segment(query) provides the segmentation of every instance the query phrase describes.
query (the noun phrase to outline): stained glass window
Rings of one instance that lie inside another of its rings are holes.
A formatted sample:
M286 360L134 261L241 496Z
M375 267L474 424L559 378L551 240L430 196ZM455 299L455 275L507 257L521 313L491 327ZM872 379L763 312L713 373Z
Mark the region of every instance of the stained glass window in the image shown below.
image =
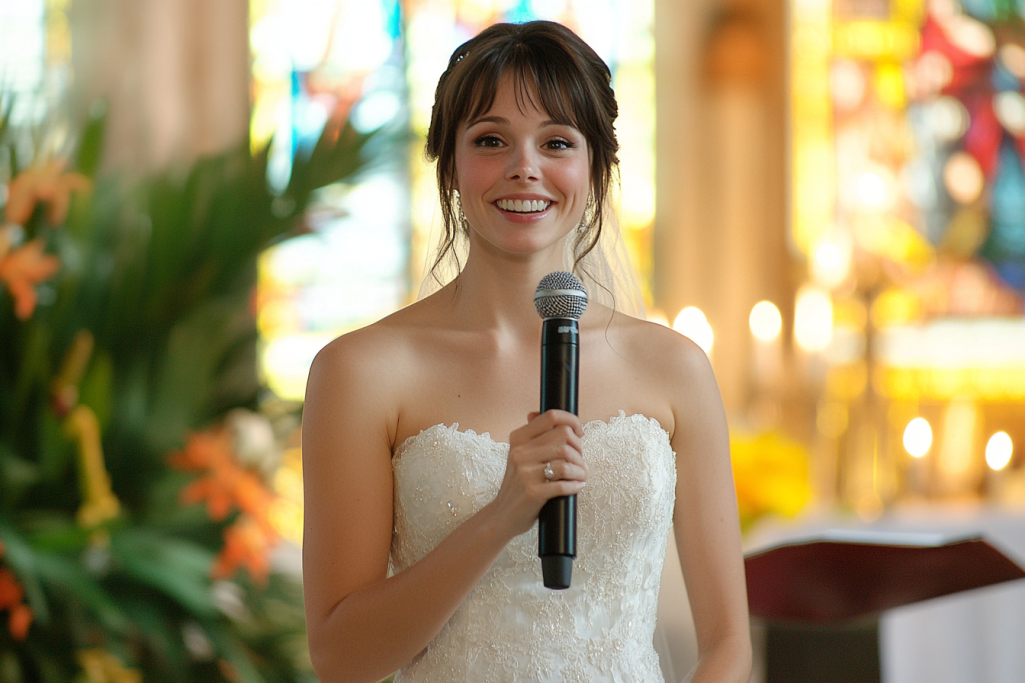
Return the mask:
M334 337L387 315L408 301L409 193L405 160L382 160L354 184L334 186L322 192L308 218L309 233L271 248L261 257L258 293L258 321L262 341L260 366L271 389L282 399L302 399L309 367L316 352ZM357 130L365 133L385 126L403 126L406 115L405 73L401 35L401 12L397 0L252 0L250 13L253 62L253 105L251 140L255 151L270 145L269 182L280 189L287 185L293 153L316 140L330 116L347 116Z
M830 368L820 414L852 413L846 447L852 461L849 480L864 479L876 498L903 480L887 475L901 459L903 429L917 415L928 415L937 426L933 493L969 492L982 477L984 431L1000 429L1010 413L1000 407L1025 399L1025 320L1022 316L1025 291L1025 97L1025 2L988 0L794 0L792 16L793 211L792 243L809 261L809 282L803 290L827 292L832 305L826 343L808 353L820 353ZM886 420L865 391L888 401ZM1017 441L1025 437L1019 426L1007 425Z
M11 114L14 125L39 123L62 95L70 79L71 45L67 14L68 0L21 0L0 3L0 91L9 98L2 106L13 106ZM43 140L44 145L60 146L64 140ZM66 135L67 127L57 126ZM41 150L46 154L57 150Z

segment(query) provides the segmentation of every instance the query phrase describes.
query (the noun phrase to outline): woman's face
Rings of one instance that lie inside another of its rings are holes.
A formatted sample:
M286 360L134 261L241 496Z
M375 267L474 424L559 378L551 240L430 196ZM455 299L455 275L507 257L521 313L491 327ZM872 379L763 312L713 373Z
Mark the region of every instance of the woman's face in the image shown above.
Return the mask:
M547 113L536 108L530 100L539 101L534 92L529 100L522 92L518 106L513 79L502 77L492 107L477 119L465 122L457 132L456 157L456 185L470 228L471 246L522 256L548 251L561 257L563 240L581 221L590 188L590 157L587 143L582 133L572 126L554 123Z

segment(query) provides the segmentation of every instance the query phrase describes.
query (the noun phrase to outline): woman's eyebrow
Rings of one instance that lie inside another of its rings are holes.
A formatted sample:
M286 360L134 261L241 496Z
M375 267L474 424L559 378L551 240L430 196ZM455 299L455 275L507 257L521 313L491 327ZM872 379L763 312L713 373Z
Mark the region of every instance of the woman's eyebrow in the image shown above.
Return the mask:
M508 120L502 117L496 116L486 116L474 120L466 124L468 128L481 123L509 124Z
M574 124L563 121L559 121L552 119L548 119L541 122L539 127L560 126L565 126L576 129L576 126Z
M492 123L505 125L509 123L509 122L506 118L498 116L486 116L473 120L467 124L467 128L469 128L482 123ZM539 124L539 127L560 126L565 126L574 127L572 124L554 120L555 119L546 119Z

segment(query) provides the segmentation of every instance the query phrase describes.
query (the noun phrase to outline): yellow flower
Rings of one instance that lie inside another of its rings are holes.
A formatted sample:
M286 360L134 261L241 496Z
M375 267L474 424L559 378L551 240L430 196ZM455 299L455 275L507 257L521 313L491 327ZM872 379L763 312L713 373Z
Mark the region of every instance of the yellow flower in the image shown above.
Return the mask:
M109 474L106 469L102 448L100 429L95 413L87 405L77 405L70 412L63 425L67 434L78 441L80 482L84 499L76 518L80 526L90 529L118 516L120 512L120 502L112 492Z
M127 668L113 655L101 648L83 649L78 652L78 660L84 674L84 682L89 683L141 683L142 679L141 674L138 670Z
M753 435L731 434L731 457L738 504L742 527L746 529L763 515L774 514L792 517L799 513L810 499L809 466L808 456L803 446L788 439L778 432L771 431Z

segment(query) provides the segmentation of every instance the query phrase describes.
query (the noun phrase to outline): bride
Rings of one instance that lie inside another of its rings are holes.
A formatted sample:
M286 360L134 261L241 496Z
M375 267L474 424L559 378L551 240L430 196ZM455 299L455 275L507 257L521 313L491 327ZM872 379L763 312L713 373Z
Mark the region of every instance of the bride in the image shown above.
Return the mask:
M533 292L542 276L563 268L567 250L580 272L607 221L609 185L616 166L615 105L608 67L574 33L556 23L496 24L457 49L438 85L426 152L436 163L446 233L436 267L464 237L469 249L459 276L435 293L364 329L340 337L319 353L310 372L303 424L305 500L304 572L309 644L314 666L322 681L376 681L397 670L396 681L663 681L652 642L659 583L669 531L673 530L695 620L700 658L693 682L747 682L751 659L743 568L729 458L727 426L714 376L704 353L682 335L592 301L581 319L579 416L555 410L538 415L541 320L533 306ZM536 516L548 498L578 494L578 551L571 588L556 592L543 587L537 552Z

